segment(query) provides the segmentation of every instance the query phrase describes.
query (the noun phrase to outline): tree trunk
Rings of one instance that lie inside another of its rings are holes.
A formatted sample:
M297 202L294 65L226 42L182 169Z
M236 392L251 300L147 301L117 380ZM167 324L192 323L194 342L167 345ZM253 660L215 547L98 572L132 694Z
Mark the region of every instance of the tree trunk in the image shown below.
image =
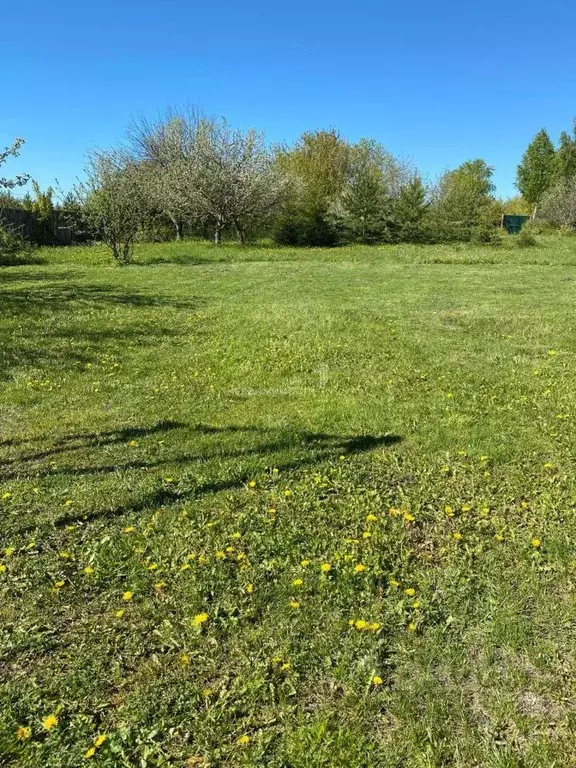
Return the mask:
M245 233L243 229L242 229L237 225L236 224L237 234L238 232L239 241L241 244L245 244L246 240Z
M220 245L221 237L221 230L219 225L217 225L215 229L214 239L214 243L217 247L218 246Z
M532 218L532 220L535 220L537 216L538 210L538 204L536 203L533 209Z

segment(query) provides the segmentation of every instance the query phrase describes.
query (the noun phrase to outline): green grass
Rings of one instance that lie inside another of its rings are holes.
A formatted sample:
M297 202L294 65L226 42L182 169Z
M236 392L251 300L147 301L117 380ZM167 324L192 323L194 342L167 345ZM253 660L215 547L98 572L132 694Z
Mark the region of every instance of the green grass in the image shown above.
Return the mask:
M35 253L36 263L0 271L0 766L266 766L272 768L364 767L565 768L576 761L576 446L574 440L576 409L576 240L545 237L537 248L455 246L344 248L331 251L222 247L191 243L139 246L135 266L115 268L102 248L56 249ZM99 735L107 736L90 759L84 756ZM52 729L42 726L49 714L58 718Z

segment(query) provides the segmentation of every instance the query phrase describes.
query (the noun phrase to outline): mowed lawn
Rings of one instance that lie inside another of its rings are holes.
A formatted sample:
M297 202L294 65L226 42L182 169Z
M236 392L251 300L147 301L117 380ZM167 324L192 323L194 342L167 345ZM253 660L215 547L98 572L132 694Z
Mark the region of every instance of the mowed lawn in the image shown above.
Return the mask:
M35 264L0 269L0 765L52 768L68 766L265 766L273 768L415 767L566 768L576 762L576 238L542 238L539 247L405 246L297 251L213 246L191 243L140 246L134 266L115 268L101 248L43 251Z

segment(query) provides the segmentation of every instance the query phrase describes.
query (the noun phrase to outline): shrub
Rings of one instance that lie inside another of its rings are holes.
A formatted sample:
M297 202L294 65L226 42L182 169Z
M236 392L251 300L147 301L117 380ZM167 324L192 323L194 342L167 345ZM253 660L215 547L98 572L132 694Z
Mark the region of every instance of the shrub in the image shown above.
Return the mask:
M530 230L525 227L523 227L520 232L516 237L516 246L522 248L538 246L538 242Z
M6 227L0 221L0 265L6 266L18 263L17 256L27 251L29 248L20 235L10 227Z

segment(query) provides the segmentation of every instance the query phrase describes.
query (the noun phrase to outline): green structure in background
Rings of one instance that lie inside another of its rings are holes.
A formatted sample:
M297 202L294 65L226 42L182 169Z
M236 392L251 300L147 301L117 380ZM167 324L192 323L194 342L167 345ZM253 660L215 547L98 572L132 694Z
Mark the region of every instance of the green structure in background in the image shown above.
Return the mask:
M502 228L506 229L509 234L518 234L521 230L525 222L529 220L531 216L525 215L502 215Z

